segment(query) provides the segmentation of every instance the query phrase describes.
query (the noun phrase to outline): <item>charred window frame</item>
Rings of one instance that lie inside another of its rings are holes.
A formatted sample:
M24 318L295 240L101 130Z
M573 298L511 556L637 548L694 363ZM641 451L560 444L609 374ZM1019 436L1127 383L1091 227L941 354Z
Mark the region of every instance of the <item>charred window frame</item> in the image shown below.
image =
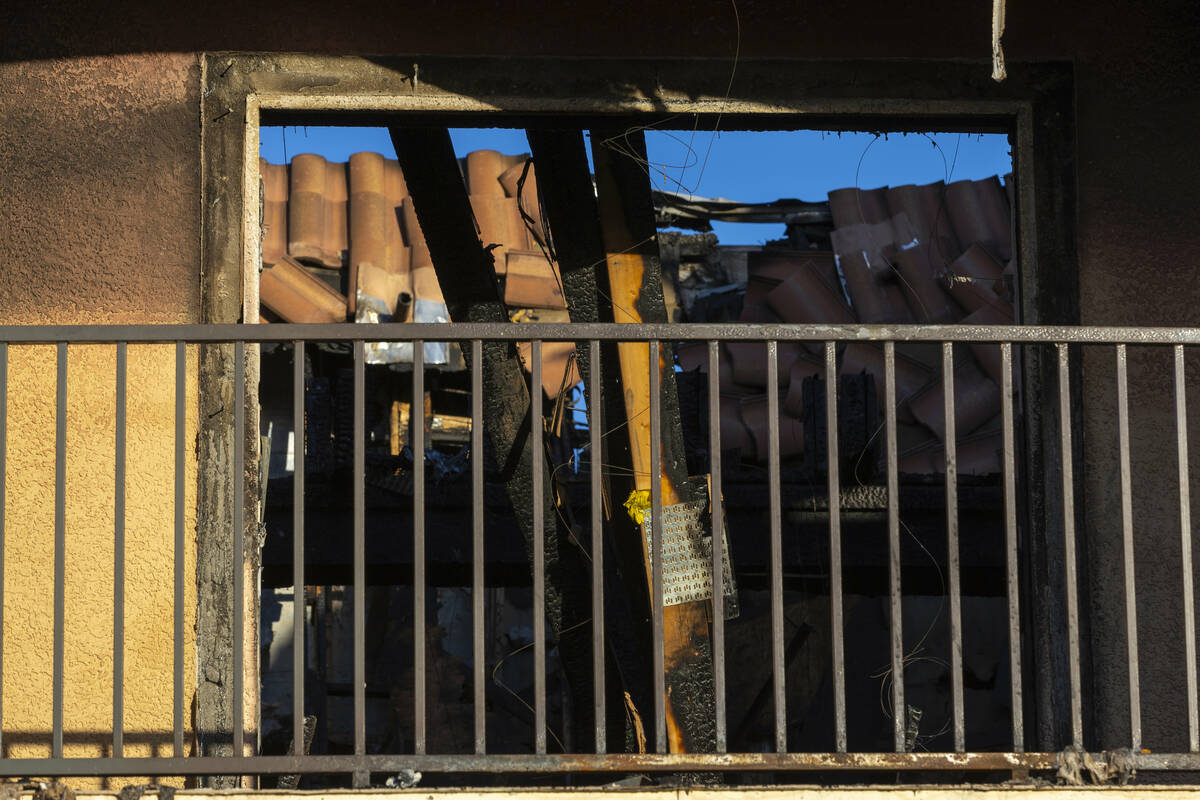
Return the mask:
M1014 64L1005 83L993 83L986 63L929 61L743 60L730 90L728 59L641 59L382 58L211 53L203 61L201 114L203 171L202 318L207 324L257 320L259 253L258 131L262 124L387 124L402 116L408 124L526 126L558 121L587 128L590 120L649 122L674 114L731 129L938 130L1008 132L1018 193L1016 245L1020 266L1020 321L1025 324L1075 324L1079 322L1078 269L1075 248L1073 74L1069 63ZM1070 715L1067 703L1061 485L1051 465L1058 463L1059 433L1054 403L1057 379L1054 351L1029 348L1022 362L1023 405L1018 432L1024 458L1019 493L1024 578L1022 612L1027 658L1026 695L1027 745L1049 751L1069 739ZM227 536L232 519L232 347L210 346L202 353L199 514L199 601L203 609L232 607L224 579L233 562ZM202 614L198 653L201 679L199 730L205 756L228 747L230 639ZM257 369L251 362L246 373L247 432L246 520L258 520ZM259 536L246 535L245 574L257 576ZM1077 376L1072 394L1073 419L1082 419ZM256 686L256 665L248 662L245 686ZM1081 463L1082 436L1073 436L1076 463ZM1075 508L1082 514L1082 481L1078 481ZM247 718L255 719L254 697L248 697ZM1084 686L1089 684L1088 656L1084 653Z

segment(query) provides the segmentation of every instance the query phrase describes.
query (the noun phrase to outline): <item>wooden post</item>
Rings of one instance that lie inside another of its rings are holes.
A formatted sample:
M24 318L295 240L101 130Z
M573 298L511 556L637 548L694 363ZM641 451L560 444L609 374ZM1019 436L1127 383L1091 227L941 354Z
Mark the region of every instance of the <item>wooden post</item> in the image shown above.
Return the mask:
M666 322L654 213L646 170L645 140L641 131L592 129L597 192L614 320L618 323ZM669 752L702 752L716 749L709 602L701 601L668 606L663 609L664 663L666 696L664 700L665 720L655 723L661 732L664 725ZM649 345L645 343L621 343L617 347L636 488L651 490L651 459ZM661 377L661 496L663 507L695 499L689 484L675 381L671 343L662 343L657 366ZM648 587L651 583L649 552L643 552Z

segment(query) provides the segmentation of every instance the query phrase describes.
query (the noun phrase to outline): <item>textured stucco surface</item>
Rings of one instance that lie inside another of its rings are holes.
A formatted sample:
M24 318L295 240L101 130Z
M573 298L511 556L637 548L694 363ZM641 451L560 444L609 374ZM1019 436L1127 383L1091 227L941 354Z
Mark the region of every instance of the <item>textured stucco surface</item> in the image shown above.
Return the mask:
M198 317L199 72L195 55L137 55L0 64L0 174L5 186L0 219L0 324L190 322ZM9 354L4 603L3 756L48 756L51 731L56 349L44 346L12 346ZM111 755L114 519L115 347L72 346L68 359L65 585L64 733L65 755ZM125 755L170 754L172 731L174 472L174 351L171 346L129 346L128 357L126 537ZM195 484L196 373L194 352L189 357L185 603L185 725L190 729L195 681Z
M71 348L68 357L65 506L64 738L67 755L111 755L115 457L115 348L89 344ZM56 352L53 346L10 347L4 601L4 756L19 757L48 756L51 725L54 544L54 507ZM125 707L126 755L170 754L172 726L174 486L174 351L171 345L135 345L128 350L125 597ZM195 616L194 547L195 459L186 460L185 629L185 711L191 707L195 669L191 634ZM195 437L195 394L188 395L188 439ZM194 384L195 354L188 363Z
M11 324L42 322L184 322L196 319L199 293L199 67L195 55L137 55L120 57L0 63L0 175L4 175L4 199L0 206L0 321Z

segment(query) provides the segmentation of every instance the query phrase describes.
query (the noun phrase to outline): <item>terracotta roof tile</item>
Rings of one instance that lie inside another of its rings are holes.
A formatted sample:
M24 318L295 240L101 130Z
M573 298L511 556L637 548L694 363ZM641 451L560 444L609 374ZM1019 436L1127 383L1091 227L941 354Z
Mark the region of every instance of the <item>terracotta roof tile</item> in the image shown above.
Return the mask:
M750 323L773 323L781 321L777 314L769 306L766 299L769 292L779 285L779 281L774 279L755 276L751 276L748 281L739 321Z
M321 155L301 154L293 158L291 166L291 183L288 201L288 252L301 262L334 268L345 266L348 233L347 212L348 193L345 163L329 163Z
M848 323L856 321L851 309L845 302L839 286L831 285L820 272L816 263L810 259L796 259L790 276L766 294L765 301L782 320L789 323Z
M928 243L934 239L935 227L938 235L954 238L949 219L943 209L944 182L937 182L920 186L910 184L888 188L887 193L888 206L893 216L901 213L905 214L921 242ZM957 251L957 242L951 246Z
M956 361L954 376L955 416L956 435L963 436L970 433L998 414L1000 409L1000 390L996 383L989 379L972 359L960 357ZM943 403L943 380L938 378L910 400L909 406L914 417L940 440L945 439L945 419Z
M974 475L979 476L999 473L1002 469L1001 454L1003 446L1001 435L997 433L984 433L978 435L962 438L956 442L957 470L958 475ZM899 465L900 472L911 474L943 474L945 470L945 449L942 444L936 443L914 449L901 457Z
M526 173L524 158L503 172L498 179L506 194L515 204L519 199L520 207L534 222L527 222L518 214L521 225L520 237L528 247L545 246L548 238L539 209L539 199L535 167L531 162ZM520 181L522 173L526 175L523 186ZM518 198L518 187L520 187L520 197Z
M944 271L945 262L936 249L923 244L896 252L890 259L899 273L899 285L904 292L906 301L917 321L938 324L950 323L958 319L960 311L935 276Z
M745 457L752 459L757 455L754 440L742 419L740 397L723 393L721 397L720 418L721 450L726 451L738 451Z
M1011 214L1009 200L997 176L978 181L957 181L948 185L946 191L946 210L959 242L965 247L971 244L980 244L1001 263L1007 262L1012 256Z
M575 358L575 345L570 342L544 342L542 349L542 386L544 394L552 400L558 397L561 389L565 386L570 387L581 381ZM518 346L518 353L528 372L531 361L532 346L527 342L520 342ZM569 368L569 373L564 376Z
M835 229L857 224L882 222L890 217L886 186L877 189L863 190L851 188L829 191L830 210L834 221Z
M301 264L290 256L284 255L276 264L262 271L260 278L260 295L263 305L287 322L298 323L313 323L344 322L347 314L347 299L332 289L324 282L310 274Z
M743 399L740 406L741 418L754 443L755 458L761 463L766 462L769 452L769 415L768 411L769 397L764 394ZM802 455L804 451L804 437L803 422L798 418L785 413L779 413L779 445L781 458L789 458ZM779 406L782 411L784 405L781 399Z
M273 165L260 158L260 172L263 182L263 226L262 258L264 265L276 264L287 251L287 229L289 178L289 167L285 165Z
M873 376L878 390L877 394L882 402L884 379L884 359L882 346L876 343L864 342L851 342L846 344L840 363L840 373L844 375L866 373ZM915 395L930 382L933 376L923 365L897 351L895 359L895 372L896 392L898 403L902 404Z
M997 298L997 301L984 306L963 319L961 324L972 325L1009 325L1013 323L1012 306L1005 300ZM1002 384L1002 364L999 344L971 343L969 347L982 369L997 384Z
M553 266L541 251L511 249L505 255L504 284L504 299L509 307L567 309L559 279Z
M1005 287L1002 265L994 259L986 248L979 244L973 244L946 269L942 276L943 284L958 303L969 312L974 312L987 305L1003 302L1001 295Z
M767 358L765 345L757 342L727 342L725 347L730 356L734 381L741 386L763 388L767 386ZM786 388L794 364L799 361L807 362L815 366L819 363L799 343L789 342L780 342L777 351L778 383L779 388Z
M465 177L469 194L476 196L489 196L501 198L505 196L505 192L498 180L499 175L507 169L502 153L494 150L476 150L467 155L465 161L466 166Z

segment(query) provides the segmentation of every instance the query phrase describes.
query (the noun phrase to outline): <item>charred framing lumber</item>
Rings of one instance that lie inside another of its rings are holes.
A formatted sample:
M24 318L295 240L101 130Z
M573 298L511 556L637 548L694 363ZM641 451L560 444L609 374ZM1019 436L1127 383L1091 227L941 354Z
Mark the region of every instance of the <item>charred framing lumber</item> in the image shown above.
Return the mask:
M571 322L614 322L603 238L590 167L581 130L528 128L526 132L538 175L541 206L549 222L551 238L559 266L564 296ZM610 512L606 521L606 543L616 556L620 575L605 575L613 589L605 592L607 644L620 673L620 684L608 680L607 724L611 746L636 747L635 734L625 710L621 687L630 692L638 708L651 708L649 652L635 644L649 639L650 605L642 589L644 569L640 531L621 509L620 502L634 489L633 464L627 435L602 436L600 462L608 466L603 478ZM599 345L603 408L598 418L603 430L612 429L625 419L624 395L616 343L606 342ZM577 359L589 397L590 356L587 342L576 342Z
M645 139L640 129L592 129L597 194L615 322L667 322L651 188L644 165L647 161ZM694 500L688 479L671 344L660 343L657 381L648 373L652 349L647 343L623 343L618 345L626 408L627 426L637 488L654 492L660 489L662 506ZM656 747L674 752L707 752L716 748L716 731L709 602L700 601L661 608L663 692L655 691ZM659 453L654 452L656 436L651 429L652 391L659 390ZM647 583L654 604L650 552L645 553ZM654 486L654 462L662 468L660 486Z
M405 128L394 126L389 129L452 321L508 322L507 312L496 281L492 256L483 247L477 236L472 212L447 128ZM542 425L542 419L532 420L530 393L514 342L484 342L482 348L484 420L532 566L534 538L533 491L535 460L531 445L532 425ZM586 581L580 580L587 568L583 553L559 525L552 492L543 493L542 520L553 521L544 530L545 602L546 618L557 637L566 675L577 701L577 729L588 730L592 724L591 697L590 599ZM546 458L536 461L541 466L543 486L552 486ZM471 348L464 342L463 353L469 358Z

